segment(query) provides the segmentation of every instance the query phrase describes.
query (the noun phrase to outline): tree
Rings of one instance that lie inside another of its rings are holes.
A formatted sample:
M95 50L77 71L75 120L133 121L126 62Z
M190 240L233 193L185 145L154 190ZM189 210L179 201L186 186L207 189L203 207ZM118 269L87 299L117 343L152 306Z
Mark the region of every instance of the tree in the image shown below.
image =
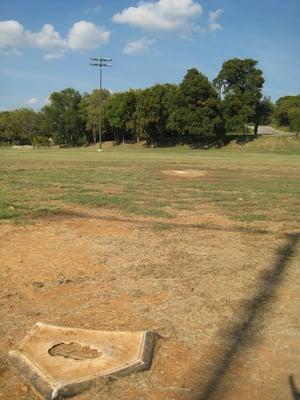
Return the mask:
M52 127L54 135L55 141L60 144L66 144L77 145L81 136L83 135L84 129L84 121L80 112L81 94L77 91L71 88L67 88L59 92L53 92L50 96L50 104L43 108L43 112L48 122Z
M214 82L216 89L220 92L220 97L224 96L224 101L223 105L225 121L225 127L227 131L234 131L243 130L245 124L253 122L255 125L253 134L257 135L258 125L260 118L259 112L263 109L259 107L262 96L262 90L264 82L263 74L261 70L257 68L257 61L252 59L242 59L234 58L223 63L222 68Z
M35 139L39 134L39 124L38 126L39 118L38 113L31 109L22 108L14 111L14 120L17 125L17 129L21 137L25 142L30 143L35 147Z
M95 89L92 93L88 94L87 93L83 95L80 105L81 116L84 122L86 130L85 132L86 136L88 142L96 142L97 138L97 133L99 133L100 117L100 89ZM107 89L102 89L102 106L104 110L106 100L110 97L110 93ZM103 113L102 114L102 124L104 120Z
M300 130L300 108L292 108L289 112L289 123L290 129L294 132L296 132L297 136L299 136Z
M26 108L22 108L12 111L2 112L0 115L0 141L23 144L31 144L35 145L35 139L39 134L39 113L38 113L31 109Z
M145 138L147 144L153 146L158 143L164 143L168 135L168 130L167 128L169 100L172 96L176 87L175 85L167 84L157 84L152 87L139 92L137 99L136 110L134 116L134 122L137 136Z
M2 111L4 112L0 112L0 143L12 143L14 138L15 133L14 131L12 117L12 112L8 111Z
M136 136L136 141L139 142L139 137L136 131L135 120L134 116L135 114L137 103L138 90L135 90L131 89L123 94L125 94L123 100L125 108L125 113L124 117L125 121L125 128L126 134L129 139L134 136ZM124 135L123 138L124 140Z
M117 93L111 96L106 103L104 111L105 117L105 123L108 131L112 133L116 142L120 142L122 137L122 142L125 143L125 139L129 139L133 136L134 132L134 128L133 117L136 107L136 93L133 89L123 93Z
M49 139L53 140L55 129L55 122L52 117L51 114L49 105L47 105L43 107L43 108L39 113L39 130L41 135L49 140Z
M179 86L173 98L170 115L168 121L168 127L178 135L184 138L190 137L194 138L198 136L216 136L221 137L223 133L223 127L221 103L217 96L217 92L206 76L195 69L190 69Z
M300 95L295 96L287 96L281 97L276 101L274 115L276 123L280 126L284 126L288 127L293 131L297 131L297 123L298 115L300 111Z
M263 97L257 105L254 120L257 126L262 125L266 125L271 124L274 111L274 105L271 100L271 99L267 97Z

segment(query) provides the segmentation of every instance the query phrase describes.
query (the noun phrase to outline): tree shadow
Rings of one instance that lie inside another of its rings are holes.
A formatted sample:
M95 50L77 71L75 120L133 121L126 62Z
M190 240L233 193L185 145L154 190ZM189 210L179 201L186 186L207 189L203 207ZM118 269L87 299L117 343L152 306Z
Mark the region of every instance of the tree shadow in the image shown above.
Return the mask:
M292 397L293 395L293 400L300 400L300 389L298 389L295 383L293 375L289 375L289 384L291 389Z
M251 344L249 339L253 339L253 330L255 321L262 317L267 310L276 288L280 283L288 266L290 260L294 254L298 242L300 238L300 232L287 234L287 240L285 244L277 250L277 257L275 261L262 277L259 287L255 295L250 301L244 311L244 314L240 320L244 322L239 322L223 333L231 339L229 345L224 352L220 356L213 368L213 372L207 383L202 387L198 388L196 397L193 400L208 400L212 399L215 393L221 385L223 378L230 367L235 357ZM300 398L295 386L293 377L289 379L294 399L299 400Z
M161 229L193 229L230 232L236 232L252 234L267 235L272 234L272 232L266 229L262 228L258 228L243 226L224 226L216 224L210 223L185 224L180 223L153 221L145 219L137 219L129 217L109 216L102 215L98 216L87 212L70 210L66 209L67 210L60 210L43 214L39 214L35 215L36 218L40 218L44 216L55 219L64 218L84 218L94 219L100 221L107 221L125 223L130 223L144 227L154 228Z
M212 148L221 148L226 146L233 142L234 143L238 145L245 145L248 143L255 141L258 137L252 134L230 134L232 135L227 135L221 139L218 139L214 137L209 137L203 138L203 139L196 142L194 142L189 146L193 149L199 149L208 150Z
M244 145L251 142L255 141L258 137L253 135L242 135L240 136L235 137L231 140L234 140L236 144L243 145Z

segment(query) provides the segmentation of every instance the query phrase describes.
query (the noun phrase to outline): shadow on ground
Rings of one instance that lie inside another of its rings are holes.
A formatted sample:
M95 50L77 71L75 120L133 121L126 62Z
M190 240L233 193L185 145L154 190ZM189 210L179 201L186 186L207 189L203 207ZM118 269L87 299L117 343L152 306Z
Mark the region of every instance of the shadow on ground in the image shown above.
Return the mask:
M196 395L193 400L212 400L214 396L219 388L226 373L230 367L235 357L241 353L244 349L252 344L254 334L253 330L255 322L262 317L267 310L276 288L280 283L289 264L290 259L293 257L297 245L300 239L300 232L286 234L287 239L285 244L278 249L276 260L264 274L261 279L260 285L254 297L249 302L244 311L244 315L241 316L240 322L229 328L222 334L230 339L229 344L224 352L220 354L217 362L212 367L212 373L207 383L203 387L199 387L196 391ZM289 383L295 400L299 400L300 396L292 376L289 377Z
M109 216L99 215L99 216L84 212L70 210L66 209L67 210L62 210L58 213L54 213L48 217L57 218L67 218L65 217L74 218L91 218L100 221L108 221L126 223L131 223L137 225L146 226L159 229L197 229L217 231L234 232L258 234L263 235L268 235L273 233L267 229L233 225L234 226L221 226L218 224L209 223L185 224L178 223L153 221L146 219L134 219L131 217L123 217ZM36 218L40 218L41 216L37 214Z
M233 134L231 135L227 135L223 138L221 140L217 140L213 137L203 137L201 141L200 139L198 142L193 143L190 145L192 149L201 149L208 150L212 148L221 148L226 146L230 144L230 143L234 143L238 145L245 145L258 139L258 136L254 136L253 134Z
M300 400L300 389L297 388L293 375L289 375L289 383L293 400Z
M244 133L236 134L227 134L222 137L218 138L214 136L206 135L191 135L190 137L186 137L183 142L182 135L177 136L179 137L174 136L168 139L164 138L164 139L151 144L143 141L142 147L149 148L168 148L175 147L179 145L186 145L193 149L197 149L208 150L212 148L221 148L233 142L234 143L239 145L243 145L253 141L257 139L259 135L255 136L253 133L242 134ZM125 144L137 144L136 141L126 140ZM124 144L121 140L120 142L115 142L113 146L121 146Z

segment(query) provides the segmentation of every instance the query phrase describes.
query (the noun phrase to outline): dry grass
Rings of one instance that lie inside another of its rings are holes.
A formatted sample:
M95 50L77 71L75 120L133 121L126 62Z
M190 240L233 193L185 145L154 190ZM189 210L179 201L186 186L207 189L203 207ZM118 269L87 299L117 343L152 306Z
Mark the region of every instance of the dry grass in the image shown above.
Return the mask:
M94 389L79 396L80 400L118 400L129 399L138 400L287 399L292 394L288 378L291 373L299 386L300 308L299 235L295 233L299 227L299 156L294 153L239 153L227 150L203 152L182 149L160 150L140 149L119 151L112 149L101 154L86 150L24 152L2 151L1 182L5 191L2 204L0 279L2 285L0 297L0 344L2 360L0 367L0 399L38 399L37 394L6 363L5 354L38 321L60 325L95 329L132 330L148 329L157 331L161 335L151 371L121 379L99 381ZM188 170L207 171L204 176L186 179L165 175L162 170Z

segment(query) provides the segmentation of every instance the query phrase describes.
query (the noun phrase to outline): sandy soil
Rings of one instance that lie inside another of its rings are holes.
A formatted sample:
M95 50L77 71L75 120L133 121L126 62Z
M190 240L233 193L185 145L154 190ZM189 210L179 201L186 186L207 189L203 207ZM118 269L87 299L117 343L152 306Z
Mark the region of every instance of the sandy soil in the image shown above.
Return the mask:
M7 362L6 355L37 321L64 326L113 330L154 330L160 335L151 370L123 378L98 381L94 389L77 396L78 400L100 399L105 400L211 400L296 399L300 386L300 302L299 237L296 233L287 235L260 221L251 233L245 225L230 223L215 209L201 209L183 213L172 220L144 218L128 218L109 211L96 211L77 207L69 210L68 216L39 220L25 226L0 224L0 358L0 400L39 399L38 395Z
M162 172L166 175L183 178L201 178L207 175L208 173L207 171L203 171L191 169L185 169L183 170L163 170Z

